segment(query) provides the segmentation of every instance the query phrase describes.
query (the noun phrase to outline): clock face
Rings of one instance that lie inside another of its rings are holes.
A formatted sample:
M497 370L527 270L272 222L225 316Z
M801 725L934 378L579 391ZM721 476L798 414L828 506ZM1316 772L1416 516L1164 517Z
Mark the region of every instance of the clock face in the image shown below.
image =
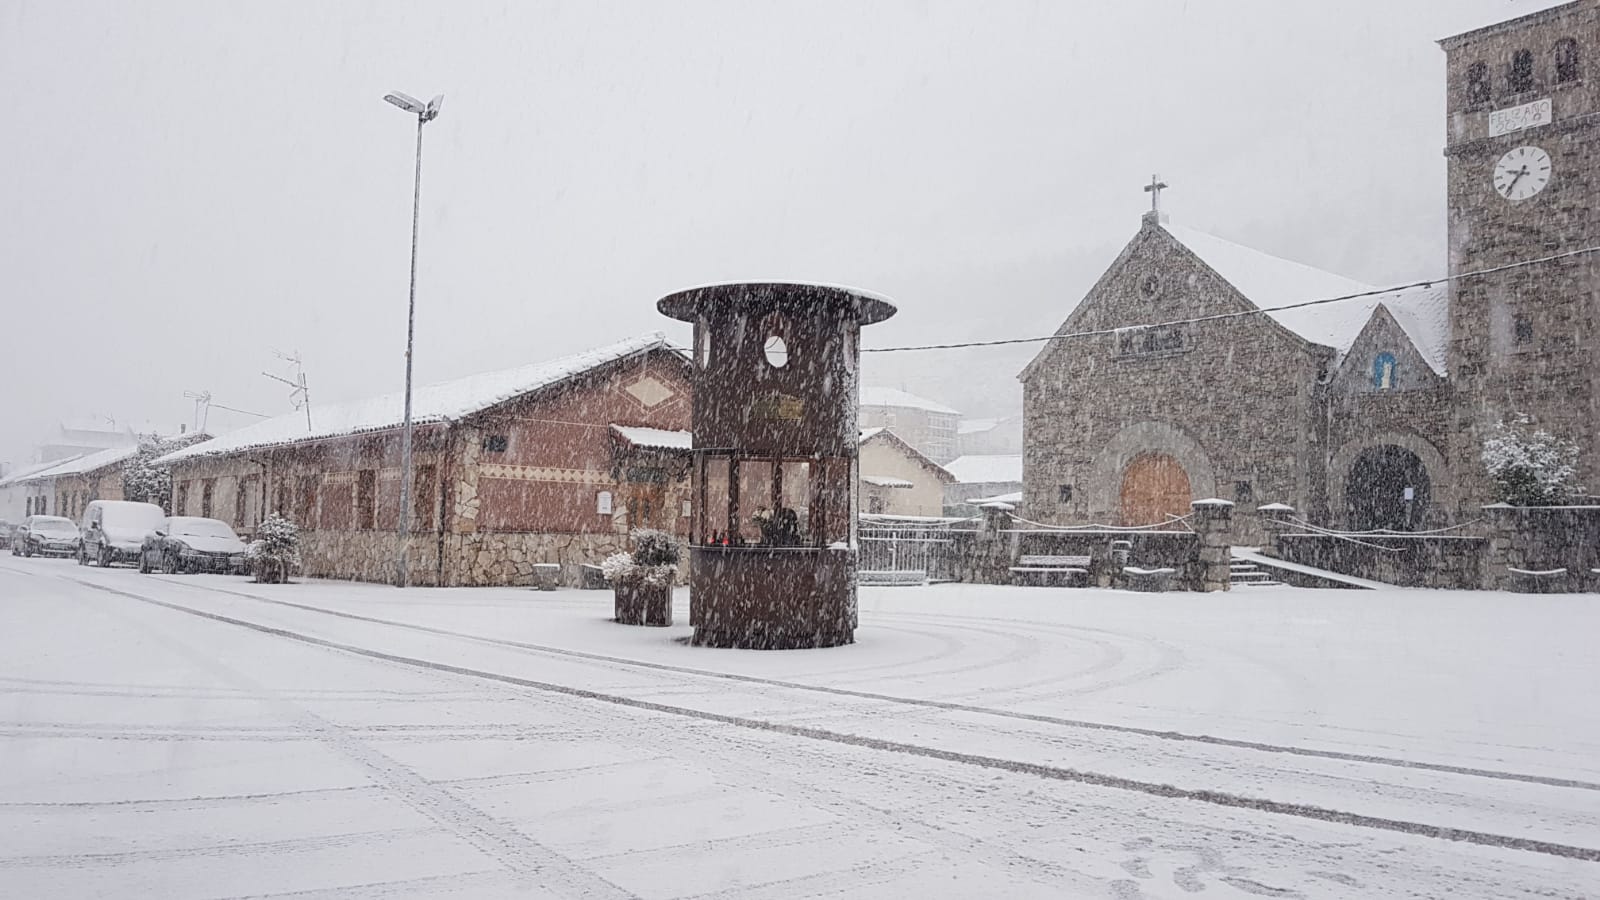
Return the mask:
M1540 192L1549 182L1552 172L1551 158L1544 150L1533 146L1523 146L1507 152L1496 164L1493 175L1493 184L1498 194L1511 201L1525 200Z

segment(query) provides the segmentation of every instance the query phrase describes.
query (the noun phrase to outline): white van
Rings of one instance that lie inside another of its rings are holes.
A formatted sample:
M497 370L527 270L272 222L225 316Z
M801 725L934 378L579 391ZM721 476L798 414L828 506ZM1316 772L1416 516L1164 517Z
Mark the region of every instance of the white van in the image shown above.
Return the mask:
M94 500L87 505L81 523L81 541L78 554L79 565L87 565L92 561L105 568L119 561L136 562L140 556L145 536L155 530L166 517L165 511L155 504L126 501Z

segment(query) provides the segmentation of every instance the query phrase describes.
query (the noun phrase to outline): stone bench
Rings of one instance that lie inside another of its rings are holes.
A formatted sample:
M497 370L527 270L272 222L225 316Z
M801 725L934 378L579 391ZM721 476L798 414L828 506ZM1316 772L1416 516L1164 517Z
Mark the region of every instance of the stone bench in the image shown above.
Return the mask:
M1091 558L1086 555L1023 555L1018 557L1017 564L1009 568L1014 581L1031 584L1067 584L1087 580Z
M1138 591L1159 592L1170 590L1173 578L1176 574L1176 569L1167 567L1155 568L1145 568L1130 566L1124 566L1121 571L1127 582L1129 589Z
M560 573L560 563L537 563L532 566L533 572L533 587L538 590L545 591L556 591Z
M872 586L921 586L927 584L927 574L921 570L861 570L857 572L858 584Z
M1545 570L1527 570L1508 566L1507 570L1511 576L1510 591L1526 593L1562 593L1568 589L1568 570L1564 567Z

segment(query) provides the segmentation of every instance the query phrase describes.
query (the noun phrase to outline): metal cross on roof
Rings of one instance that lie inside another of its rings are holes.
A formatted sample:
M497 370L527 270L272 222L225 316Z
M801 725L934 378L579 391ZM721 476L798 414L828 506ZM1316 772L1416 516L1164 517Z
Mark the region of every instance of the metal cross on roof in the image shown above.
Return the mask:
M1168 184L1160 180L1159 174L1153 174L1151 183L1143 188L1144 191L1152 194L1152 203L1151 212L1158 214L1160 213L1159 199L1161 190L1168 188Z

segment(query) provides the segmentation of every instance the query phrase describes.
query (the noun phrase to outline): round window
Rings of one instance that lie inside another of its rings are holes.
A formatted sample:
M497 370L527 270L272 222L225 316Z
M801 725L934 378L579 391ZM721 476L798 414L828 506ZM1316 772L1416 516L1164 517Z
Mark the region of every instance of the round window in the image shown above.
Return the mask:
M1140 293L1147 300L1154 299L1160 295L1162 287L1161 278L1155 274L1149 274L1141 281L1140 288Z

